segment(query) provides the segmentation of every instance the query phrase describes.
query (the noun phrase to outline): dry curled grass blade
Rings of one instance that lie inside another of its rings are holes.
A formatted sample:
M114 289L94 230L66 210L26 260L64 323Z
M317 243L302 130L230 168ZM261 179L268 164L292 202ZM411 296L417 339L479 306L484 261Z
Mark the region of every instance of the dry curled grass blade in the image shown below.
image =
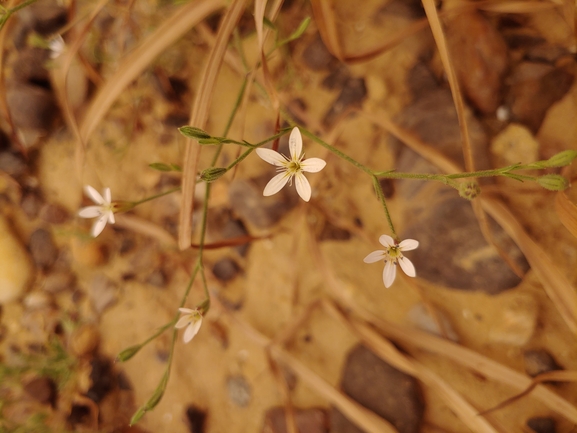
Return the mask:
M505 231L515 242L527 259L531 267L535 270L549 297L572 332L577 335L577 296L575 289L557 266L548 257L546 252L532 240L509 210L498 201L487 197L482 194L475 201L479 201L485 210ZM367 118L384 129L403 142L410 148L435 165L446 173L462 172L462 168L447 158L431 146L412 133L393 123L384 112L379 111L371 114L366 114Z
M211 100L218 73L222 64L228 41L232 32L244 10L246 0L235 0L228 8L220 24L215 44L211 51L200 82L198 93L193 105L189 121L191 125L203 129L206 123ZM182 187L182 197L179 222L180 227L179 232L178 245L181 250L189 248L191 244L192 230L192 218L198 163L200 152L200 146L197 141L188 139L184 157Z
M331 54L341 61L344 61L344 58L341 45L339 39L339 33L334 10L333 0L311 0L311 2L314 18L319 31L320 35L328 50Z

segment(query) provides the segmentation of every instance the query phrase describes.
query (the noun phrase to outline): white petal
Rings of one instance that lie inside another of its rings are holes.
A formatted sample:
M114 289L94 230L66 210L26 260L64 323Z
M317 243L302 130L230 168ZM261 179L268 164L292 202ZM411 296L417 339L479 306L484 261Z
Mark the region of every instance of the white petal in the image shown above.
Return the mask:
M302 137L300 131L298 127L294 127L290 134L289 141L289 146L291 158L292 162L298 160L302 152Z
M84 188L86 195L94 202L100 205L102 205L105 203L103 197L94 188L87 184Z
M85 207L81 209L78 213L79 216L83 218L92 218L99 217L103 214L101 206L88 206L90 207Z
M383 272L383 281L386 288L390 287L394 281L396 276L396 265L390 260L386 262Z
M387 257L386 251L382 250L377 250L372 252L362 260L366 263L374 263L383 260Z
M325 161L319 158L311 158L305 160L301 162L301 167L303 171L312 173L321 171L326 165Z
M190 314L194 312L194 310L192 309L182 307L178 310L182 313L186 314Z
M403 271L410 277L415 277L416 275L416 271L414 266L410 260L405 257L401 257L398 261Z
M93 224L91 231L92 237L96 237L102 232L106 225L107 221L107 215L105 214L101 216L100 216L98 220Z
M306 202L310 201L311 193L311 187L309 182L304 175L300 172L295 174L295 183L297 192L302 199Z
M115 222L114 212L110 211L106 213L108 214L107 215L108 221L110 224L114 224Z
M271 179L265 187L263 192L263 196L270 196L275 194L286 185L290 177L286 172L278 174Z
M271 149L261 148L257 148L256 152L259 157L268 163L277 166L285 166L287 161L285 157L281 154Z
M393 238L387 235L381 235L379 239L379 241L383 246L387 247L391 247L395 245Z
M198 332L200 328L202 323L202 319L200 319L190 324L186 329L184 333L184 337L183 338L185 343L187 343L191 341Z
M399 247L401 251L408 251L416 249L419 245L419 242L415 240L411 239L407 239L400 242Z
M190 323L191 319L189 315L187 314L182 316L181 316L175 326L175 328L180 329L186 326Z
M110 188L105 188L104 193L104 198L106 203L109 204L111 203L111 192Z

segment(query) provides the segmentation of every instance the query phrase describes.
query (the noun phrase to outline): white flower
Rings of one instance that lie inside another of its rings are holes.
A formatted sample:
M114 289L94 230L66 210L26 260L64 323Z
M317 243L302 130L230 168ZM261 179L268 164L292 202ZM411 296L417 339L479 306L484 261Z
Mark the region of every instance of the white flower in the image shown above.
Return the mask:
M325 167L326 162L319 158L312 158L303 160L304 155L302 152L302 137L299 129L296 126L291 132L289 140L290 159L283 155L271 149L259 148L256 151L259 157L270 164L277 166L280 173L273 177L266 186L263 192L263 196L270 196L275 194L286 185L287 181L291 186L293 177L295 177L295 183L298 194L304 201L309 202L311 195L311 187L303 172L308 172L312 173L321 171Z
M79 212L78 215L83 218L98 218L92 227L91 231L92 237L97 237L103 230L107 222L111 224L115 224L114 211L114 205L111 201L111 195L110 188L105 188L103 192L104 197L99 194L93 187L86 185L84 188L85 193L90 199L98 205L96 206L90 206L82 208Z
M411 239L404 240L396 244L393 238L387 235L381 235L379 241L387 250L378 250L371 253L364 258L364 263L373 263L382 260L386 263L383 272L383 281L386 288L391 286L396 276L396 266L398 263L407 276L412 277L416 277L416 272L414 266L410 260L403 256L402 251L408 251L416 249L419 245L418 241Z
M183 313L178 321L175 326L175 328L179 329L187 327L184 333L184 338L183 336L184 343L190 342L198 332L201 326L202 322L202 316L201 312L197 309L179 308L179 312Z
M50 57L51 59L55 59L59 57L64 51L65 47L65 43L63 39L60 35L56 35L56 36L49 40L48 43L48 47L50 51Z

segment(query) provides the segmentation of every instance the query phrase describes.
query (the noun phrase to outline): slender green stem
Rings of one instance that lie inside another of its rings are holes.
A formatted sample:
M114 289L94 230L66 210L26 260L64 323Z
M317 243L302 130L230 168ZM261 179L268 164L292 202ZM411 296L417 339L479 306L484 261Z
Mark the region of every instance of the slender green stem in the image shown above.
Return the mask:
M378 179L376 176L372 175L372 179L374 188L378 198L382 205L384 210L389 227L394 238L398 241L398 237L395 230L389 211L387 206L385 197Z
M373 176L373 171L364 165L350 157L334 147L320 139L309 131L299 126L301 133L310 138L328 150L342 159L347 161L371 176Z
M36 2L38 0L26 0L20 4L8 10L4 8L4 14L0 19L0 29L2 29L5 24L12 14Z
M137 206L138 205L155 199L172 193L181 190L181 187L179 186L161 193L151 196L141 200L140 201L132 202L133 206Z

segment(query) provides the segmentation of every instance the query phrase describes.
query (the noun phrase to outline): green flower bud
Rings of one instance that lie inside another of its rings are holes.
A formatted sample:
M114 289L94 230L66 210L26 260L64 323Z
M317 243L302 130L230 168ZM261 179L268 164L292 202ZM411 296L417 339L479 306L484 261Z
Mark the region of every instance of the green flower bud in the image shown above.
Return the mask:
M468 181L460 183L458 191L460 196L465 199L472 200L478 196L481 192L480 188L477 182L473 180L474 181Z
M227 168L217 167L214 167L203 170L200 175L200 179L208 183L213 182L222 176L227 172Z
M548 190L555 191L562 191L566 189L569 185L567 179L560 175L556 174L550 174L539 177L536 181L539 185Z
M184 126L179 128L178 127L179 132L186 137L189 138L200 140L210 139L213 137L204 131L198 128L190 126Z
M142 347L142 345L135 345L123 350L116 358L117 361L123 362L127 361L137 354L138 352Z
M562 167L571 164L574 159L577 158L577 151L573 150L567 150L559 153L555 155L546 161L548 165L546 167Z

